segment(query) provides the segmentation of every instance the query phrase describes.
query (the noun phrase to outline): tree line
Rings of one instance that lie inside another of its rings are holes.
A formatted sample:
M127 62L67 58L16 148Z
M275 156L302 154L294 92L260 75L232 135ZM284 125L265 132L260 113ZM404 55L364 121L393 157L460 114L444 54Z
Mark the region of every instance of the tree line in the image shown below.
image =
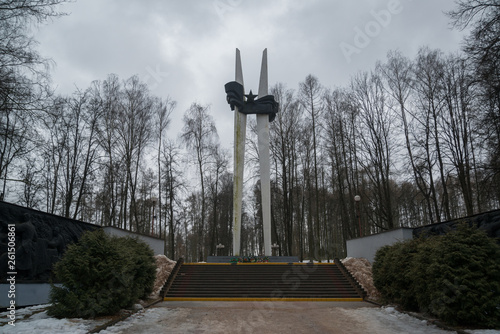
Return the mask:
M422 47L413 59L393 50L370 71L357 73L346 87L327 88L313 75L308 75L294 90L279 82L270 89L281 108L271 126L271 170L272 242L278 255L297 255L302 259L344 257L346 240L399 227L413 227L500 208L500 77L498 67L500 10L493 0L471 2L459 1L456 10L448 14L458 29L472 25L471 34L464 42L464 53L445 54L439 50ZM177 138L173 140L169 126L176 103L173 98L154 96L136 75L124 80L113 74L67 96L54 95L51 91L46 68L48 63L33 50L27 27L29 23L60 15L53 7L62 1L32 1L19 8L9 0L0 3L0 31L5 35L0 50L0 190L21 205L104 226L113 226L140 233L152 234L164 240L167 255L173 259L183 256L188 261L205 259L207 255L228 255L232 247L232 155L219 142L216 126L208 105L194 103L184 112L182 128ZM262 254L263 246L255 125L250 122L246 168L253 171L248 178L242 221L242 254ZM193 167L194 173L187 173L188 165Z

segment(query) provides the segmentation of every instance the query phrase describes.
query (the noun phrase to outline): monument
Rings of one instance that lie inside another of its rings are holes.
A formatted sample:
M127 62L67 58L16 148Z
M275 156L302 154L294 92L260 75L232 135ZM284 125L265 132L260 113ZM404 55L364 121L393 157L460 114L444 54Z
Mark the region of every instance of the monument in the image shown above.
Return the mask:
M272 95L268 95L267 49L263 51L259 84L258 95L254 95L251 90L245 96L240 51L236 48L236 61L235 80L226 84L225 89L227 96L227 101L234 112L234 167L233 200L233 256L240 256L241 225L245 146L246 134L246 117L250 114L256 114L257 122L258 143L262 201L262 209L264 240L264 256L271 256L271 216L270 193L270 165L269 142L269 123L273 121L278 110L278 104Z

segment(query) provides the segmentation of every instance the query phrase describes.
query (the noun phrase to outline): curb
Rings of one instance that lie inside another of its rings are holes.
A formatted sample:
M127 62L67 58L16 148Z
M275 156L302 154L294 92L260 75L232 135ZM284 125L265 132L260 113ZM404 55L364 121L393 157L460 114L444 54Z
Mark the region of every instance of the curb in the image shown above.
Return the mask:
M363 298L300 298L286 297L282 298L252 297L166 297L162 300L167 302L170 301L258 301L281 302L363 302Z
M123 315L117 319L112 320L104 324L99 326L88 332L88 334L91 334L98 333L103 330L120 322L137 313L154 305L162 301L162 298L158 298L158 299L146 305L143 309L135 311L132 311L131 313Z
M421 314L402 310L398 307L393 306L398 312L403 313L420 320L425 321L429 324L434 325L439 328L445 330L453 332L455 332L458 334L471 334L465 330L452 327L435 318L429 318ZM384 305L379 305L382 306Z
M454 331L458 334L470 334L470 333L461 329L454 328L447 325L440 321L441 320L426 318L425 316L418 314L409 313L403 312L418 319L427 321L428 323L436 326L439 328L449 331Z

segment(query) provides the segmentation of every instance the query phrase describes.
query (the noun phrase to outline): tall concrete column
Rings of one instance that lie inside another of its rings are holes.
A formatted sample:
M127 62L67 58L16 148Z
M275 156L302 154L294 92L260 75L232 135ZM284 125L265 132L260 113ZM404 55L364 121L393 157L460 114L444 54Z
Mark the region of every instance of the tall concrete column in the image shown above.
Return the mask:
M268 82L267 49L263 52L259 85L258 95L244 94L243 79L240 51L236 48L236 78L234 82L230 82L225 85L228 103L235 112L234 148L233 221L233 255L240 255L240 248L243 186L245 141L246 137L246 114L257 114L257 127L261 185L264 241L264 253L267 257L272 255L271 242L271 214L270 191L270 147L269 124L275 117L279 106L272 95L268 95ZM256 96L260 97L255 100Z
M240 256L241 223L242 213L243 179L244 171L244 158L246 134L246 123L247 115L240 112L236 106L234 114L234 163L233 196L233 256ZM236 58L235 81L243 85L243 77L240 50L236 48Z
M270 191L270 152L269 115L265 114L257 114L257 129L260 170L261 190L261 200L263 223L264 245L264 251L266 256L272 256L271 241L271 214ZM268 79L267 56L267 48L263 52L259 85L258 98L268 95Z

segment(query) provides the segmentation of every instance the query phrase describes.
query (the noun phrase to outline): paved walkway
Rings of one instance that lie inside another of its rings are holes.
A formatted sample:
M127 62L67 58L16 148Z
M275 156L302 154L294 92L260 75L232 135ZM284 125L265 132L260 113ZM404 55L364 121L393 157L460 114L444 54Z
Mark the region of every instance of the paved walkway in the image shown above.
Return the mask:
M363 302L161 302L143 312L135 315L113 327L101 332L101 334L114 333L130 334L139 332L146 333L257 333L261 334L272 333L346 333L350 334L365 333L397 334L404 333L450 333L426 324L415 318L394 311L381 309L369 303Z

